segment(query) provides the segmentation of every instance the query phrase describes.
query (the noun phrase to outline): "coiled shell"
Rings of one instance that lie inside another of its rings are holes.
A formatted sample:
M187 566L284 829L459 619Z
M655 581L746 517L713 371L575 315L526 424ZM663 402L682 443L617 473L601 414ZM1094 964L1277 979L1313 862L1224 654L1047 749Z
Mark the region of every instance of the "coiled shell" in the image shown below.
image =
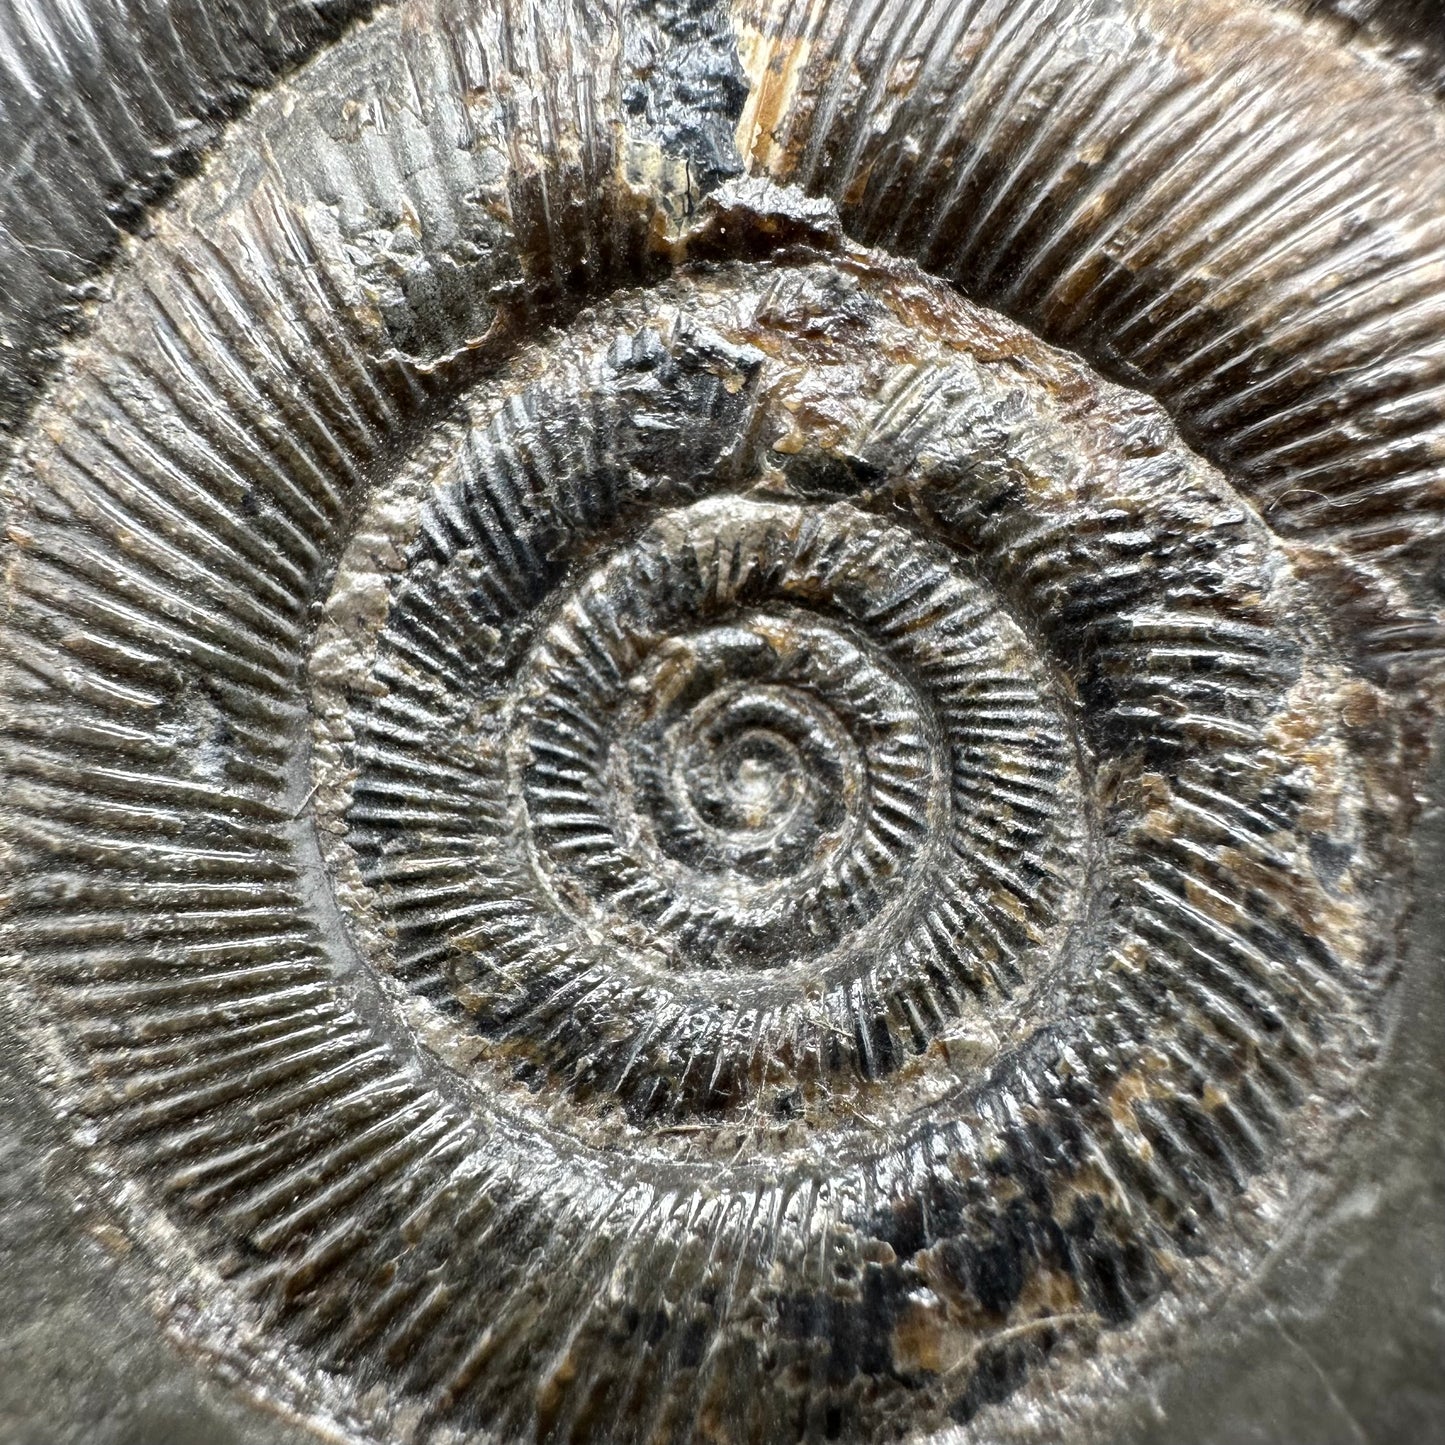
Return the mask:
M1405 869L1440 649L1442 121L1421 87L1282 9L1215 3L709 3L410 0L359 24L268 92L124 253L20 437L11 467L2 676L10 989L28 1046L183 1335L288 1408L362 1440L741 1441L1052 1438L1247 1270L1288 1221L1299 1178L1340 1136L1382 1036L1409 901Z

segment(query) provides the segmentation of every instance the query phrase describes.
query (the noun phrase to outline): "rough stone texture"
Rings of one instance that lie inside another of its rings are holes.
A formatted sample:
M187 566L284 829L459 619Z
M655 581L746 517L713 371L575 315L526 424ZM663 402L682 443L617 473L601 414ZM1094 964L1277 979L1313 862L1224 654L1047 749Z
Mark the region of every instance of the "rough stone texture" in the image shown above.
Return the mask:
M224 18L243 37L129 83L116 47L138 21L27 10L4 59L22 127L47 114L29 77L112 67L88 140L39 132L9 233L10 421L23 434L7 484L6 834L10 869L5 1276L16 1307L0 1423L15 1441L301 1439L289 1411L342 1438L630 1438L880 1438L914 1428L968 1440L1432 1440L1441 1428L1441 919L1431 910L1442 828L1420 748L1440 659L1439 118L1419 90L1335 25L1239 5L905 6L874 25L868 5L402 6L349 33L232 127L202 179L155 206L226 114L345 17ZM126 180L73 191L59 269L35 247L64 162L100 174L99 135ZM51 339L80 320L82 336L31 418ZM1430 47L1418 17L1379 8L1370 33L1416 36L1415 75ZM75 308L125 226L135 229L94 307ZM188 56L202 21L175 11L166 32Z
M103 268L126 234L145 229L147 211L196 169L228 120L243 110L252 96L371 7L368 3L274 4L261 0L236 5L110 0L76 6L7 0L0 11L0 124L13 140L0 171L0 436L9 440L54 362L59 340L83 324Z
M1283 0L1305 15L1335 18L1351 43L1372 45L1406 69L1437 96L1445 95L1445 48L1442 44L1442 15L1434 0Z

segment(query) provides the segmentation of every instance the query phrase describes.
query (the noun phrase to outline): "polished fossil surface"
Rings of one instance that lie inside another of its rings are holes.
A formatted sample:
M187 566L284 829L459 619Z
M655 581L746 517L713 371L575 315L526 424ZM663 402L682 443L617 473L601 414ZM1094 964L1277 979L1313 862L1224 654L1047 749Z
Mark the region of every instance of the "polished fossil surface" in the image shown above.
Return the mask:
M1438 691L1445 202L1431 35L1400 8L1358 17L1240 4L499 3L413 0L363 17L164 14L178 63L141 74L137 15L91 21L93 85L15 166L3 664L6 998L18 1146L13 1217L51 1250L17 1381L44 1380L75 1301L116 1298L175 1342L120 1344L153 1374L97 1408L93 1375L49 1424L16 1392L13 1438L469 1440L1298 1439L1279 1381L1303 1381L1324 1438L1428 1437L1439 1314L1439 999L1431 735ZM4 55L17 115L45 116L38 77L76 42L28 6ZM85 1234L22 1182L40 1157ZM61 205L63 166L89 162L87 184Z

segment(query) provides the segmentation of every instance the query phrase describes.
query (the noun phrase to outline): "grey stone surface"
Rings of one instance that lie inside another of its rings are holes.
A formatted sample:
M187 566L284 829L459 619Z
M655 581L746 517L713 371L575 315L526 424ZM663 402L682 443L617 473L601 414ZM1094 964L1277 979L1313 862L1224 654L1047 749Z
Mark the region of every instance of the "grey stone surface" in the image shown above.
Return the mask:
M1308 1204L1259 1265L1121 1397L1078 1426L1078 1437L1129 1445L1427 1445L1445 1440L1445 890L1445 772L1437 767L1415 839L1417 908L1383 1057L1369 1076L1369 1105L1310 1192ZM265 2L216 7L211 30L194 9L88 7L84 24L34 0L8 0L0 24L0 118L14 142L0 172L11 181L0 196L0 424L20 431L66 334L83 334L93 307L91 287L126 235L145 237L153 210L223 133L223 123L361 12L361 6L273 7ZM0 1441L5 1445L300 1445L318 1433L259 1403L177 1334L123 1231L91 1202L80 1161L49 1114L10 1030L15 1019L0 1019ZM694 162L705 186L736 170L725 126L740 73L709 60L716 27L697 37L678 19L683 7L664 7L675 43L699 46L707 76L695 120L668 130L665 108L680 102L636 57L646 129L687 155L689 204ZM1428 84L1438 84L1444 48L1428 5L1383 3L1359 9L1366 32ZM159 96L137 134L119 133L109 76L124 69L127 55L148 57ZM61 168L99 171L117 163L127 183L46 196ZM76 120L89 109L100 123L89 132Z

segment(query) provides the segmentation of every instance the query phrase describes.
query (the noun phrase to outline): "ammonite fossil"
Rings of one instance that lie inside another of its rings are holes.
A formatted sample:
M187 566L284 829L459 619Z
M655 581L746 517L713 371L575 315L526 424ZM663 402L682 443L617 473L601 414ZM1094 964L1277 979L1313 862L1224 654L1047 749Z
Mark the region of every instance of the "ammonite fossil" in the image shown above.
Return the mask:
M27 251L7 488L2 671L7 989L16 1036L97 1209L196 1360L342 1440L755 1443L1078 1439L1287 1234L1303 1189L1362 1120L1413 918L1410 860L1439 678L1445 489L1445 74L1427 30L1239 0L403 0L364 16L318 16L225 86L221 7L172 13L154 73L113 71L124 105L65 111L73 151L147 154L92 186L128 237L47 200L56 249L93 289ZM46 23L31 9L5 65L38 96ZM205 91L211 128L188 150L179 111Z

